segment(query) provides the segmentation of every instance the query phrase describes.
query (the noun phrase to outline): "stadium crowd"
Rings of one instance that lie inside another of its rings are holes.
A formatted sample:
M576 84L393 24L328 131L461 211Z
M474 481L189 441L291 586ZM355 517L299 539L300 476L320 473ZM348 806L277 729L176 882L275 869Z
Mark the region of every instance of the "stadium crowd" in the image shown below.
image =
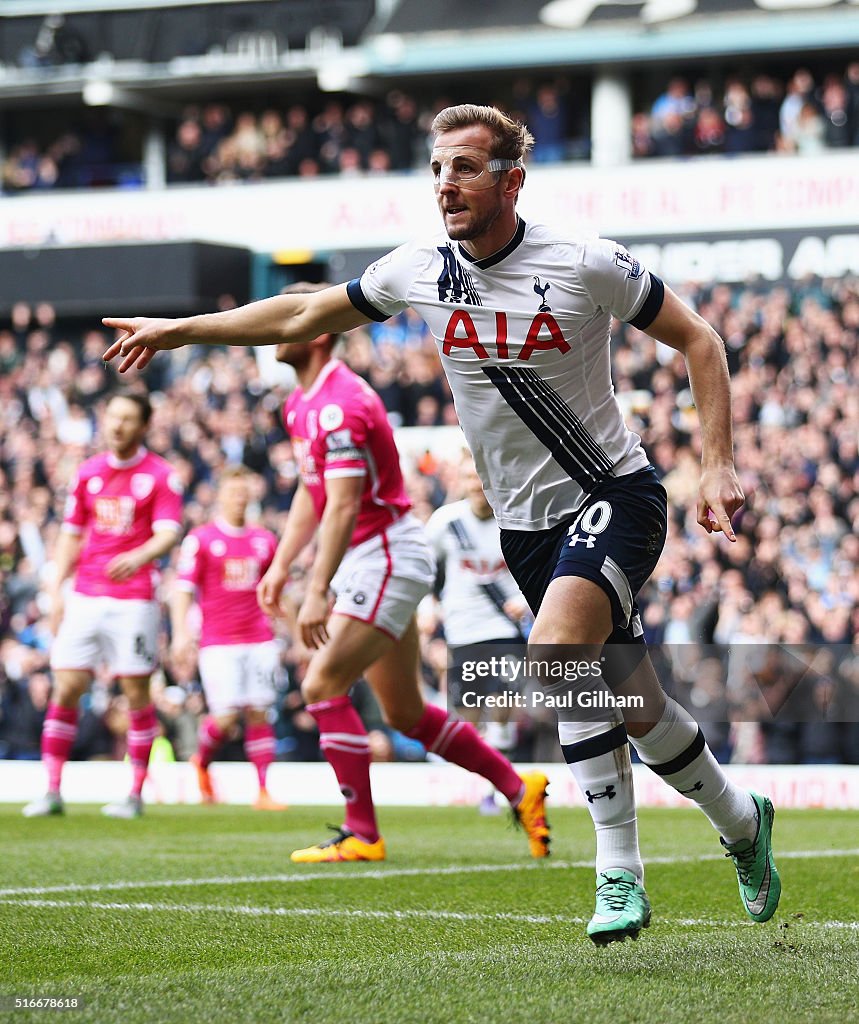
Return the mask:
M747 501L738 519L735 546L709 537L696 525L694 500L698 474L696 420L682 358L628 325L616 325L613 354L615 387L631 425L639 431L668 491L672 511L665 555L639 598L647 636L679 700L691 703L720 759L746 763L859 762L859 449L859 347L859 280L807 280L792 288L686 286L680 291L725 337L732 376L738 466ZM79 462L99 449L98 414L118 378L100 359L108 341L102 329L75 330L58 323L50 304L18 304L0 334L0 757L38 758L40 729L50 689L44 592L67 489ZM278 417L284 394L266 387L251 351L192 349L157 358L145 375L156 408L146 444L173 463L186 485L186 526L197 526L212 514L215 475L227 464L244 463L255 472L255 510L262 523L278 533L296 487L297 463ZM410 311L384 324L354 331L345 340L343 358L378 390L395 425L428 427L456 422L432 339ZM153 689L170 756L190 757L204 705L193 661L171 662L165 613L161 665ZM314 722L303 709L298 688L308 653L281 629L285 649L277 715L278 757L301 760L319 757ZM123 755L128 706L101 677L86 701L75 757L117 757ZM442 504L460 497L457 450L441 455L427 452L407 461L407 483L421 520ZM432 699L443 701L446 652L443 621L432 598L427 598L420 614L425 682ZM509 753L517 760L557 759L556 727L532 714L518 718ZM423 758L422 748L385 728L369 690L360 688L358 702L378 759ZM810 688L793 689L802 675L799 660L765 645L827 645ZM289 598L297 601L307 564L297 566ZM176 555L163 572L162 590L170 591ZM242 758L238 737L220 756Z
M785 82L770 74L759 72L748 78L728 75L720 91L706 78L697 79L692 87L686 77L673 77L648 111L639 111L633 118L633 156L638 157L673 157L710 154L735 154L765 152L812 154L859 145L859 62L853 61L844 72L829 71L818 82L807 68L800 68Z
M169 183L239 183L298 176L375 174L419 168L425 165L427 128L436 112L455 98L391 90L382 100L319 93L300 99L273 99L250 110L215 101L185 108L168 143L166 177ZM746 76L728 76L720 88L706 78L673 77L648 109L642 106L632 119L632 149L634 158L763 152L810 153L859 145L859 62L815 76L803 67L786 80L762 71ZM85 125L64 127L61 135L37 141L29 124L25 137L8 137L2 171L2 189L8 194L40 189L142 185L142 134L138 133L136 151L123 120L88 112ZM590 146L586 107L581 98L581 84L562 75L541 83L521 78L482 99L500 104L525 119L537 140L531 159L538 163L588 158ZM473 84L466 85L473 99Z
M144 183L140 142L135 137L132 124L127 117L89 109L79 116L69 116L58 133L46 125L44 131L36 131L37 118L30 118L25 134L20 136L7 130L0 179L0 188L4 194L11 195L31 191L104 187L140 188Z

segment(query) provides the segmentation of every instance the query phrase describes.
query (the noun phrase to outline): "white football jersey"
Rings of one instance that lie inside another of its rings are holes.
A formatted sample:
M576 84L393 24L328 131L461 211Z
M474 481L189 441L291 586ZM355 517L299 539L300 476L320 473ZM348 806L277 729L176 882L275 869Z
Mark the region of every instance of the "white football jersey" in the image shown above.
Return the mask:
M503 529L541 531L574 514L603 479L633 473L649 465L638 435L627 429L611 383L610 326L612 315L645 330L663 305L664 285L616 242L597 238L565 239L543 225L528 225L520 219L515 235L503 249L486 259L475 259L443 233L427 241L409 243L386 255L348 285L350 300L367 317L381 322L411 305L425 321L436 339L457 412L495 518Z
M444 566L444 584L440 597L444 619L445 638L450 646L480 643L492 639L513 639L521 636L519 628L500 610L506 600L520 593L506 565L501 551L498 525L492 516L482 520L474 514L467 499L440 507L431 516L425 528L440 566Z

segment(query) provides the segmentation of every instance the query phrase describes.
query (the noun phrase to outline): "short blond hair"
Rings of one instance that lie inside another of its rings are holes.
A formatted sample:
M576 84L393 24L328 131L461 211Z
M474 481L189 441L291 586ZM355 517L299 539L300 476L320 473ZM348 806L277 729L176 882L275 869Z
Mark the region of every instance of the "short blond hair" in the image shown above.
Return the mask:
M249 481L253 474L249 468L243 464L234 464L226 467L221 471L218 477L218 487L232 480L237 479Z
M493 134L492 157L522 162L534 145L534 138L526 126L496 107L473 104L462 104L445 108L438 113L432 123L430 130L433 136L446 132L475 125L482 125L488 128Z

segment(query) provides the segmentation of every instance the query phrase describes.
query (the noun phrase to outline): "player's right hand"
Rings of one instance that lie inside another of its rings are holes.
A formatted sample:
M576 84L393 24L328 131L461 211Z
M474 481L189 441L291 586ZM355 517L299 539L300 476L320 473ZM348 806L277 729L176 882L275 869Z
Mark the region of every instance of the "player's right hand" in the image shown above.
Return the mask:
M288 577L289 573L273 565L267 571L258 584L256 593L259 606L268 616L279 617L283 614L280 604L280 599Z
M170 648L170 658L176 663L181 664L193 660L195 653L195 646L192 639L189 635L179 634L173 637Z
M104 325L122 332L104 353L102 357L106 363L118 356L124 357L118 367L120 373L124 373L135 364L140 370L146 367L158 350L172 350L182 347L185 343L182 339L178 339L170 333L170 328L177 322L168 318L156 318L142 317L128 318L106 317L101 319Z
M328 641L327 623L330 611L329 602L327 591L323 593L309 589L306 593L297 617L296 623L299 629L302 641L306 647L315 650L325 645Z

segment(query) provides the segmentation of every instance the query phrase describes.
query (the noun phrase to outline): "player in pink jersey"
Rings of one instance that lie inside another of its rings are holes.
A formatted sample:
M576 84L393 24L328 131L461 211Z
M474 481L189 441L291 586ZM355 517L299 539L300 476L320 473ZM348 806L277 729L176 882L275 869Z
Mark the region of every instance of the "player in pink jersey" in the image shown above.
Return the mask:
M126 800L106 806L102 811L112 817L133 818L142 814L141 792L158 723L149 692L149 680L156 661L158 619L155 561L168 553L178 540L182 515L182 486L169 463L142 446L152 410L147 396L130 392L113 396L106 407L102 427L108 451L84 462L69 493L62 531L54 557L56 566L50 620L55 639L50 656L55 685L42 733L42 755L48 774L48 794L24 808L26 817L63 813L60 791L61 775L76 735L78 703L100 663L105 662L129 701L128 751L133 771L132 791ZM64 603L64 584L74 571L73 591Z
M546 777L537 773L520 778L507 759L484 742L472 725L424 702L419 689L419 645L414 610L434 584L435 562L419 521L411 514L393 435L382 401L364 381L331 354L338 336L327 334L304 344L279 346L276 358L295 367L299 385L285 404L285 421L297 452L301 478L275 558L258 589L260 605L274 616L292 563L318 530L316 556L297 621L303 643L315 650L301 688L308 710L319 726L321 748L335 773L346 801L345 822L332 839L291 854L295 862L377 861L385 859L385 844L378 831L370 784L368 735L348 695L352 685L363 673L379 700L388 723L442 757L484 776L510 801L516 817L525 827L533 857L546 856L550 837L544 814ZM290 291L317 290L323 286L296 285ZM337 595L331 610L329 590Z
M279 660L279 648L271 628L256 599L256 587L272 561L278 540L269 530L248 524L245 517L250 499L249 471L243 467L230 467L221 474L218 490L218 514L214 521L191 531L182 544L176 584L171 600L172 652L179 659L192 654L194 643L188 628L188 613L196 593L202 616L198 663L209 712L200 726L198 754L193 758L204 804L216 801L208 767L227 734L244 714L246 755L258 772L259 793L253 807L260 810L282 810L286 808L272 799L266 787L267 770L274 759L275 738L268 712L275 698L274 680Z

